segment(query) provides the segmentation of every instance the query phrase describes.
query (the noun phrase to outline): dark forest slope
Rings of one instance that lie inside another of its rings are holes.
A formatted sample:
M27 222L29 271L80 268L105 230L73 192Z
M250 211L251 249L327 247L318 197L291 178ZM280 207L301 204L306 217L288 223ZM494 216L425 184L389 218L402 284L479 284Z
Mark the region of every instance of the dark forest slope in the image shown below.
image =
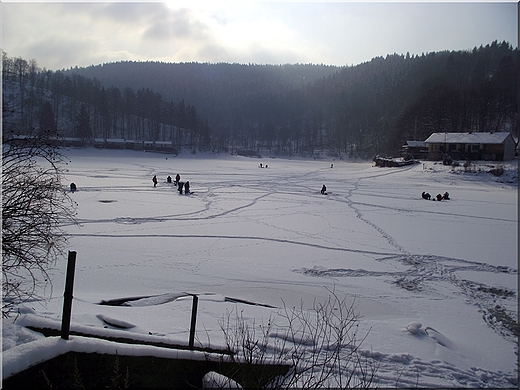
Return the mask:
M215 64L203 63L173 63L124 61L76 69L69 71L86 77L98 79L105 87L113 86L123 89L128 86L134 89L148 88L173 101L184 101L195 106L202 117L208 118L211 127L227 127L230 121L235 120L236 112L253 111L262 111L267 101L295 89L303 87L314 81L332 74L340 68L321 65L250 65L219 63Z

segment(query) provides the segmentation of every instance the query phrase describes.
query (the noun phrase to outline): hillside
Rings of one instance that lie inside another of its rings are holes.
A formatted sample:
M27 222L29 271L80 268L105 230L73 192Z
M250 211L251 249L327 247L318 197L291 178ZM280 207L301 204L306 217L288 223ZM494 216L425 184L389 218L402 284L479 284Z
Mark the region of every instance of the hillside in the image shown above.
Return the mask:
M270 101L275 100L293 90L304 87L315 81L331 75L338 71L338 67L319 65L274 65L236 64L220 63L216 64L202 63L171 63L126 61L74 69L67 72L98 80L107 87L116 87L120 89L130 87L136 90L148 88L174 101L183 100L195 105L202 116L208 118L211 126L217 128L226 127L243 113L255 117L262 116Z
M147 86L174 100L184 99L195 105L215 132L229 135L245 133L268 148L274 148L280 151L313 152L317 149L366 155L396 151L408 139L424 140L433 132L482 131L517 131L517 97L518 51L505 42L494 42L469 51L448 51L424 54L420 56L389 55L355 66L341 68L311 65L289 65L279 66L263 65L207 64L118 63L73 70L79 74L98 79L105 85L141 87ZM297 140L296 144L287 145L289 139Z
M127 61L54 72L38 69L33 62L4 58L4 88L9 104L20 108L15 120L5 124L20 131L38 126L44 101L51 101L59 132L66 136L98 137L171 142L176 149L184 148L228 152L247 150L263 154L312 156L329 155L339 157L371 157L375 154L395 155L406 140L424 140L433 132L476 132L509 131L518 137L518 50L506 42L495 42L469 51L444 51L415 56L394 54L376 58L356 66L340 67L307 64L279 65L135 62ZM90 131L82 134L77 120L83 104L86 111L83 122L89 121Z

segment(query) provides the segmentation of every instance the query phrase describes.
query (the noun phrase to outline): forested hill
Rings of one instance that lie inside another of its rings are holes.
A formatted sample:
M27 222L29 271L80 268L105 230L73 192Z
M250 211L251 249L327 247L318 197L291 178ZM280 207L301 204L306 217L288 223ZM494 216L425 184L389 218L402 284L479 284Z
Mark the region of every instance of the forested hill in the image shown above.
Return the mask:
M71 70L84 76L98 79L106 86L141 88L148 87L175 101L183 99L196 107L199 115L207 119L213 138L248 149L267 149L271 152L309 154L323 151L366 157L376 153L394 154L406 140L424 140L433 132L498 131L511 131L518 136L518 50L506 42L496 42L467 51L445 51L412 56L395 54L375 58L363 64L339 68L321 65L282 65L201 64L197 63L175 64L148 62L122 62Z
M465 51L447 51L415 55L388 55L354 66L337 67L321 65L277 65L135 62L127 61L53 72L39 69L35 62L3 55L3 127L20 131L41 126L45 105L47 118L54 116L58 132L63 136L80 137L87 143L92 138L116 138L139 141L167 141L177 150L210 150L216 152L233 152L245 150L261 154L284 155L354 157L370 158L377 154L395 155L406 140L424 140L434 132L471 132L509 131L518 137L518 49L505 42L496 42Z
M113 86L123 90L126 86L136 90L148 88L173 101L184 101L195 106L200 115L208 119L210 127L215 128L228 127L230 122L246 113L251 116L255 110L263 117L266 104L274 97L283 95L292 90L301 88L312 82L335 73L340 68L331 66L303 64L289 65L268 65L215 63L173 63L125 61L72 69L67 72L79 74L85 77L98 79L106 87Z

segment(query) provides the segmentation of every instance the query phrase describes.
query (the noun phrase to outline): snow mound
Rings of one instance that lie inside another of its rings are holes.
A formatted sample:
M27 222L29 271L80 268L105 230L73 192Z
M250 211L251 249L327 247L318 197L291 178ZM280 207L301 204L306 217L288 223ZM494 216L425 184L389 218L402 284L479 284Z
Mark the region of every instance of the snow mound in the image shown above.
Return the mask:
M422 324L418 322L411 322L407 325L406 329L411 333L415 335L421 333L425 334L424 330L420 328L422 328Z
M136 327L136 325L129 323L128 322L116 319L100 314L97 314L96 317L106 324L117 328L126 329L130 329Z
M448 348L453 348L453 343L448 338L438 331L430 327L422 328L422 324L418 322L411 322L406 327L407 331L417 336L428 336L437 343L442 346Z
M204 375L203 380L202 389L242 389L242 386L233 380L225 376L220 374L213 371L211 371Z

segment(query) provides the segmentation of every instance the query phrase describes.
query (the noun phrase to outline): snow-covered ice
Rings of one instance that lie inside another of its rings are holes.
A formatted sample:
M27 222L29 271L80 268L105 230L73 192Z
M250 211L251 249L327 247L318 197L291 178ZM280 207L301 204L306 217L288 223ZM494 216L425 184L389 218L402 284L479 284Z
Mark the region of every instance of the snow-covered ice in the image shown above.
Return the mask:
M192 298L190 294L199 294L196 341L203 345L225 345L219 322L227 312L239 312L258 324L276 314L284 305L312 307L314 301L326 301L331 291L354 302L360 320L359 334L368 334L361 347L362 355L378 363L377 386L384 387L517 387L518 276L518 179L517 160L503 164L506 172L498 178L486 172L497 164L482 162L470 170L429 162L398 168L377 168L370 162L353 162L333 160L271 159L260 160L236 156L184 155L176 157L143 152L85 149L65 149L69 161L65 184L75 182L79 190L70 196L77 202L79 226L68 226L70 250L77 251L71 330L87 329L94 334L116 332L142 339L188 343ZM25 303L15 321L3 320L4 378L8 361L10 373L43 358L38 351L64 349L65 340L46 339L23 325L60 324L66 265L66 253L52 272L54 282L49 301ZM181 195L165 179L178 173L191 184L192 196ZM449 192L451 200L438 202L421 199L422 190L433 194ZM110 343L102 340L89 344L88 350L108 351ZM70 337L75 349L87 348L81 336ZM328 195L320 195L321 185L326 184ZM155 189L151 180L155 174L160 181ZM19 357L30 352L33 362ZM99 304L117 300L119 305Z

